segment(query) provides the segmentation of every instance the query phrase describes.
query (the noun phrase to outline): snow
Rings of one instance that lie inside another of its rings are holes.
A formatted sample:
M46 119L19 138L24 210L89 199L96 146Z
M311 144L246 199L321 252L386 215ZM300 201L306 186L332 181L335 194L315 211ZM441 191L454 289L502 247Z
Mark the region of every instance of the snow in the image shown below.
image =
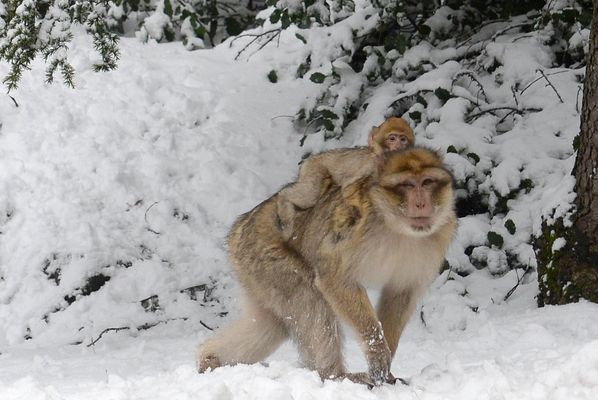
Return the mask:
M504 235L506 245L522 259L534 256L527 241L538 230L540 217L567 215L572 198L572 139L577 129L575 70L550 76L567 103L561 106L550 88L541 83L531 86L519 100L523 106L542 105L546 110L515 121L511 131L498 135L484 117L467 124L462 99L453 98L435 109L437 120L418 128L417 141L445 151L449 145L475 152L481 160L475 165L450 152L445 158L457 177L482 176L497 162L484 183L490 191L506 194L529 176L539 183L526 198L509 199L509 214L499 218L482 214L463 218L447 258L451 267L434 282L406 329L391 371L410 383L368 389L350 382L321 381L315 372L302 368L295 348L287 342L263 364L219 368L200 376L194 369L195 346L239 315L239 288L230 271L225 250L225 236L234 219L293 179L304 152L364 143L368 128L380 123L389 101L398 93L451 86L460 65L446 59L448 53L419 46L405 54L404 69L432 56L438 67L411 83L381 86L363 117L351 124L342 140L325 142L313 134L302 148L291 120L300 105L314 97L320 87L307 80L297 80L285 69L306 54L292 27L281 36L283 57L273 45L236 63L233 59L245 42L226 43L214 49L189 52L179 43L158 45L125 38L121 43L122 56L117 71L99 74L92 71L93 55L90 42L76 36L70 56L77 71L74 90L59 84L43 85L43 65L39 61L25 75L17 91L0 98L0 328L0 399L326 399L595 399L598 394L598 305L585 302L536 309L537 274L502 270L504 251L484 245L489 228ZM521 46L535 47L534 39L507 49L495 43L489 48L505 60L504 78L530 83L548 60L541 46L529 53ZM350 331L344 351L351 371L364 371L367 363ZM490 267L478 271L464 252L472 244L479 245L474 252ZM109 278L100 289L83 295L85 283L95 277ZM497 85L489 95L511 101L510 89ZM340 25L332 40L337 44L347 40L346 26ZM511 238L502 223L511 217L518 229ZM272 85L266 76L275 68L280 81ZM512 65L511 57L522 57L521 66ZM198 302L185 289L196 287ZM324 54L315 63L325 68ZM149 312L153 298L159 308Z

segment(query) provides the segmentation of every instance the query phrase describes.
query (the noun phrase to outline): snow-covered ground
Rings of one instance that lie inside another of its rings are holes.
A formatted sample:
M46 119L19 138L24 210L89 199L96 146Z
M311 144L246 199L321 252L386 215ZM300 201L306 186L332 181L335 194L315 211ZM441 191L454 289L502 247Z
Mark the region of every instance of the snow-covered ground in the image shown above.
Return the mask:
M269 365L225 367L200 376L195 372L194 353L198 343L238 315L237 288L226 259L224 238L232 221L293 178L302 155L325 145L312 137L302 149L290 122L300 103L315 93L317 85L279 73L280 81L274 85L266 78L275 63L280 72L285 61L293 65L293 47L286 48L288 60L266 49L248 61L234 62L235 53L225 45L210 51L186 52L180 44L143 45L132 39L123 39L119 70L103 74L92 73L89 43L77 38L73 62L78 71L75 91L57 84L45 87L40 63L24 76L20 89L8 96L0 96L0 399L298 399L536 399L598 399L598 305L586 303L537 309L534 298L537 288L534 273L527 276L507 300L503 300L519 279L515 271L493 279L484 269L465 277L446 272L436 281L404 333L391 370L411 384L369 389L349 382L321 382L315 373L300 367L294 347L289 342L267 360ZM364 144L363 130L384 118L371 112L371 121L360 120L336 146ZM357 345L349 333L345 352L351 370L362 371L367 367ZM206 300L195 301L186 289L193 288ZM92 277L101 284L85 288ZM210 295L202 285L215 286Z

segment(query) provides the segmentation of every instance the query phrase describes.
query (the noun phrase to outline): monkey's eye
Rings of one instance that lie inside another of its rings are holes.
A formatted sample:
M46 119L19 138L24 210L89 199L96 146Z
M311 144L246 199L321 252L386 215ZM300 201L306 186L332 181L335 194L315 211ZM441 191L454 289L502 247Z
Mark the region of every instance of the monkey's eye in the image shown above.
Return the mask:
M437 182L433 179L431 178L427 178L422 181L422 186L428 188L432 186Z
M392 134L388 136L387 140L390 142L394 142L398 140L399 139L398 135L394 134Z

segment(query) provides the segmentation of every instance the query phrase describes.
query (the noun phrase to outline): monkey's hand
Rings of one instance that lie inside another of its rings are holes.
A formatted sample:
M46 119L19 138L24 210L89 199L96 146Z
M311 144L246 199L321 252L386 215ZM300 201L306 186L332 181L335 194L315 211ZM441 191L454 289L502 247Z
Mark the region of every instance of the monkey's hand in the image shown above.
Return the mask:
M370 378L376 385L380 385L384 383L392 383L393 377L390 371L390 367L392 359L392 354L386 341L383 335L382 334L369 340L366 356L368 364Z

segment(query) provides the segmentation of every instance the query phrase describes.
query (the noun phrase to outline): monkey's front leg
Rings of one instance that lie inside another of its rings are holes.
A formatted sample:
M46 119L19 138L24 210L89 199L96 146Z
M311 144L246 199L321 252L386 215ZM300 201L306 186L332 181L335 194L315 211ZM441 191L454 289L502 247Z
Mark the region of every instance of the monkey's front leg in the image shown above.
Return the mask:
M394 357L398 345L399 339L416 306L418 297L416 289L408 289L398 290L389 285L383 288L379 301L378 308L378 316L381 322L388 343L392 354Z
M319 273L316 279L316 284L337 315L349 324L358 334L362 342L368 365L369 375L372 381L378 385L391 380L390 367L392 356L383 332L382 327L371 304L364 288L356 282L351 282L341 278L335 273Z

